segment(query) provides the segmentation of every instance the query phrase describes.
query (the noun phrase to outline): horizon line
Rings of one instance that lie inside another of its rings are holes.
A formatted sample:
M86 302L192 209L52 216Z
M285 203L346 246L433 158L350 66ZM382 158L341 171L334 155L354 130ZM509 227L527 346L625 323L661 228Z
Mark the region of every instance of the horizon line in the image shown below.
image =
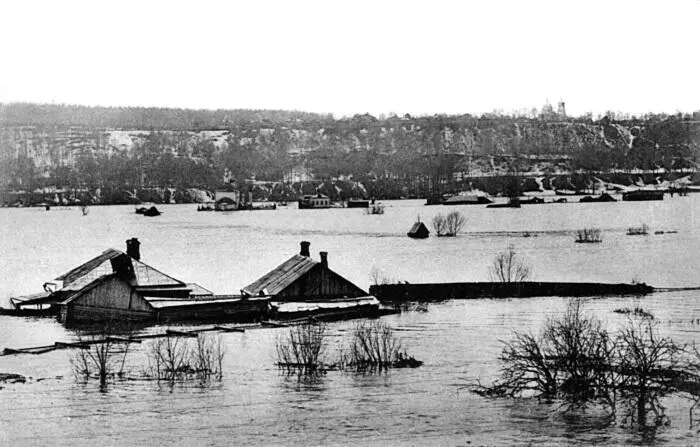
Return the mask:
M322 112L312 111L296 108L290 108L220 107L191 107L160 105L128 105L124 104L118 105L92 104L64 102L38 102L26 100L12 100L6 101L0 100L0 106L11 105L25 105L116 109L120 108L178 110L202 112L233 111L296 112L324 116L330 116L337 120L358 116L369 115L378 119L384 119L392 117L403 117L408 114L411 118L419 118L437 116L463 116L467 115L477 117L491 114L504 117L531 117L531 110L537 110L538 115L542 115L543 107L552 104L547 101L541 107L534 106L526 108L512 109L496 108L489 111L475 112L442 112L398 113L393 111L374 113L367 111L354 113L350 115L333 112ZM661 115L674 116L679 114L684 115L693 115L700 112L700 108L693 110L685 110L677 109L673 112L663 111L648 111L641 113L634 113L621 110L608 110L596 113L590 110L578 115L566 113L564 117L574 119L588 116L601 118L610 114L628 116L632 118L638 118L648 115ZM558 111L552 110L552 115L559 115Z

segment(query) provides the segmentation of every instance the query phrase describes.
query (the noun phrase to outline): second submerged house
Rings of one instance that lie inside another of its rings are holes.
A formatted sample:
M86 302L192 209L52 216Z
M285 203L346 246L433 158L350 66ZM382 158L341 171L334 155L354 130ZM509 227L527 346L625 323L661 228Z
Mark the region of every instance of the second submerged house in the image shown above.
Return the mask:
M352 298L369 295L353 283L331 270L328 265L328 252L320 252L320 262L310 258L310 243L302 240L300 253L293 256L283 263L257 280L242 289L241 294L248 297L267 296L277 301L298 301L340 298Z
M241 294L246 297L269 297L274 314L280 318L292 318L314 316L320 318L346 318L367 315L377 315L381 313L378 300L348 280L329 268L327 252L320 252L320 261L316 261L311 258L309 249L310 243L302 240L300 253L295 255L241 290Z

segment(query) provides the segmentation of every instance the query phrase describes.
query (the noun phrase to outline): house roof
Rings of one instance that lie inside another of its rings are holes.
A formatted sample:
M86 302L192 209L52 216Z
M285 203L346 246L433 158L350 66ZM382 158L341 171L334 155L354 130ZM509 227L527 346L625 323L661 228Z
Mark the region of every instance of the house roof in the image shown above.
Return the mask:
M268 295L275 295L283 290L319 263L308 257L297 254L286 261L251 284L243 288L242 292L251 296L257 296L261 294Z
M117 272L119 266L130 266L134 273L134 286L143 287L165 286L176 287L185 286L184 282L175 279L142 262L137 260L118 250L110 248L98 256L60 276L55 279L63 282L63 287L59 290L68 291L79 291L97 279Z
M55 279L58 280L63 281L64 287L87 275L95 275L94 279L103 274L107 274L107 272L100 274L96 271L102 267L106 262L124 253L114 249L108 249L98 256L71 270Z
M141 287L156 286L184 286L185 283L169 276L146 264L131 258L132 263L136 275L137 285Z
M408 233L412 233L410 234L422 232L429 233L429 231L425 225L421 222L415 222Z
M195 283L187 283L187 288L191 290L191 295L194 296L212 296L213 292Z

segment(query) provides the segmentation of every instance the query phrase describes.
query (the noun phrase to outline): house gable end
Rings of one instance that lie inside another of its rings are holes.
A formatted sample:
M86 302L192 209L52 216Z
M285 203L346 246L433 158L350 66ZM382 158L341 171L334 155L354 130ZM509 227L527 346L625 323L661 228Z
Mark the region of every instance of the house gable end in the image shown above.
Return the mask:
M317 263L306 256L295 255L254 282L241 290L242 294L249 296L256 296L261 293L275 295L287 288L310 270L314 268Z
M368 296L368 293L337 273L319 263L275 295L276 299L292 301L293 300L305 300L335 298Z
M72 295L61 304L67 305L92 308L117 309L128 311L136 311L151 312L153 308L126 280L115 275L110 275L101 278L93 282L84 288Z

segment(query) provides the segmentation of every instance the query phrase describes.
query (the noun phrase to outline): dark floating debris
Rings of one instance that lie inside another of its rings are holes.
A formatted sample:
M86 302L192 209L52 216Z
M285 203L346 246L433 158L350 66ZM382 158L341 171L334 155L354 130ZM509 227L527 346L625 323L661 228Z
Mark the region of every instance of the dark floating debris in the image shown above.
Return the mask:
M27 379L26 377L18 374L8 373L0 373L0 384L13 383L26 383Z
M586 196L580 199L579 202L582 203L598 203L613 202L617 202L617 200L610 195L606 193L602 193L601 195L596 197L592 196Z
M654 319L654 315L640 307L636 307L632 309L626 307L624 308L620 308L613 310L614 313L618 313L622 314L638 316L643 318Z
M154 216L158 216L162 214L155 206L153 206L149 208L144 207L140 207L135 210L136 214L140 214L146 216L152 217Z

